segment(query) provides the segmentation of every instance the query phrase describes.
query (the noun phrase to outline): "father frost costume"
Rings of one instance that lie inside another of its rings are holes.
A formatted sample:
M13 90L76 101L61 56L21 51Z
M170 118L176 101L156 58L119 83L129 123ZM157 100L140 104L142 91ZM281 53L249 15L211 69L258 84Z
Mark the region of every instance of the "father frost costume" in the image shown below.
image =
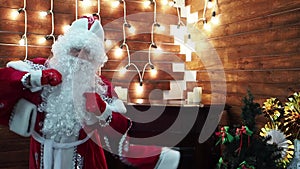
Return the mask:
M179 152L170 149L151 146L133 146L128 143L127 135L132 125L131 120L121 115L127 111L122 102L117 99L110 82L102 76L95 76L99 66L103 65L107 60L103 45L104 34L103 29L99 21L88 18L84 18L74 21L70 29L54 43L52 50L53 56L49 59L37 58L30 60L9 62L6 68L0 69L0 124L8 126L13 131L20 135L31 136L29 169L73 169L77 168L90 169L107 169L104 151L100 144L109 148L109 139L118 139L117 155L124 162L142 169L176 169L178 165L180 156ZM126 157L131 151L140 152L143 158L136 158ZM155 156L146 157L142 155L148 152L157 152ZM121 137L114 136L113 129L120 133ZM105 143L99 141L104 137Z

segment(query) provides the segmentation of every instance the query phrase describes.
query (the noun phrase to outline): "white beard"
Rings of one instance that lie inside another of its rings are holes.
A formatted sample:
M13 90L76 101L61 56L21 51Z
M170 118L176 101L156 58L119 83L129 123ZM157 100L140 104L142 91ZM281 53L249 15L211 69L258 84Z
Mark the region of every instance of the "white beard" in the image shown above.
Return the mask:
M55 57L51 58L48 63L49 64L49 68L53 68L59 71L62 75L62 82L60 85L53 87L45 87L42 93L42 98L45 103L44 110L46 114L44 124L42 131L43 133L52 138L59 136L78 136L80 130L85 121L90 119L91 113L86 112L85 103L85 97L82 95L86 92L90 92L95 90L95 78L96 68L88 61L71 56L65 55L66 56Z

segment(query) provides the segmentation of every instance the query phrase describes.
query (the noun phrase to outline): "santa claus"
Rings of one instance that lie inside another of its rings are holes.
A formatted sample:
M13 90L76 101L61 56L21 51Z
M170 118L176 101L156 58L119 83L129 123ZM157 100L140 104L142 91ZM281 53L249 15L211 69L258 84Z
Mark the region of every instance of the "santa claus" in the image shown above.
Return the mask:
M126 111L124 104L117 97L110 82L102 76L95 76L97 71L107 60L103 45L104 34L103 29L99 21L86 17L74 21L70 29L53 44L52 51L53 55L50 59L37 58L30 60L9 62L6 68L0 69L0 86L1 90L0 101L0 124L8 126L13 131L20 135L31 138L29 169L72 169L76 168L95 169L106 169L107 167L103 146L105 147L127 164L144 169L173 169L177 168L180 156L179 152L170 149L153 146L134 146L129 144L128 134L132 126L132 121L123 115ZM130 156L130 154L140 154L141 158Z

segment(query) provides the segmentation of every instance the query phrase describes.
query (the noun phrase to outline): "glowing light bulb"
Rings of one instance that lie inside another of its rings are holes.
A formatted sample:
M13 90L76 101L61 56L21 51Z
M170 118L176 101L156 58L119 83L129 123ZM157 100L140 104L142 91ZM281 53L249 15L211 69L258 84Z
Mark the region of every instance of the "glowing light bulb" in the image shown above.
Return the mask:
M42 11L39 13L41 17L45 17L49 14L45 11Z
M211 18L211 22L216 25L219 24L220 21L218 16L215 16Z
M144 90L142 83L142 82L138 83L136 85L136 93L138 94L142 94Z
M115 2L114 0L111 4L113 8L115 8L119 6L120 2L117 0Z
M63 27L63 31L66 32L70 29L71 26L70 25L66 25L64 26Z
M208 0L207 7L209 9L211 9L213 6L212 0Z
M170 1L169 4L169 6L173 7L175 5L175 1Z
M89 0L82 0L84 8L85 7L87 7L92 5L92 2Z
M159 54L163 52L163 49L162 48L158 46L155 50L155 52Z
M110 40L105 40L105 45L108 47L112 46L112 41Z
M123 51L121 48L117 48L115 51L115 56L120 57L122 55Z
M124 75L127 71L127 67L126 66L121 69L120 68L120 72L119 70L120 74Z
M46 42L46 38L44 37L42 37L38 39L38 43L41 44L45 43Z
M16 19L19 15L19 12L16 10L15 10L11 12L11 17L12 19Z
M160 25L158 28L158 30L162 32L166 30L165 26L164 25Z
M146 2L145 0L143 4L145 8L149 7L151 3L150 0L146 0Z
M166 5L170 2L167 0L162 0L162 4L165 5Z
M216 25L219 24L219 15L216 15L216 13L214 10L212 14L211 22Z
M158 71L156 71L158 70L154 68L150 70L150 73L151 77L155 77L156 76Z
M25 44L25 40L26 39L22 38L19 40L19 44L22 46L26 45Z
M129 32L133 34L134 32L135 34L135 29L132 25L129 29Z
M204 22L203 28L208 31L212 30L211 29L211 26L206 22Z

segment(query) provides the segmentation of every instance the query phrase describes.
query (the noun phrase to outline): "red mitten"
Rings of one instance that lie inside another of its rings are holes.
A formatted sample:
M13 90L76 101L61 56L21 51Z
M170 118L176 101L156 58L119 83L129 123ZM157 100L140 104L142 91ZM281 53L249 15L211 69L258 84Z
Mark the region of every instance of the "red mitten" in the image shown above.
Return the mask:
M44 70L42 71L41 84L44 85L48 85L55 86L61 83L62 81L62 76L57 70L53 69L46 69L48 70Z
M99 94L95 93L90 93L86 92L88 93L84 93L84 95L86 99L86 110L89 112L93 113L98 116L99 116L105 111L107 106L106 104L107 103L103 101Z

